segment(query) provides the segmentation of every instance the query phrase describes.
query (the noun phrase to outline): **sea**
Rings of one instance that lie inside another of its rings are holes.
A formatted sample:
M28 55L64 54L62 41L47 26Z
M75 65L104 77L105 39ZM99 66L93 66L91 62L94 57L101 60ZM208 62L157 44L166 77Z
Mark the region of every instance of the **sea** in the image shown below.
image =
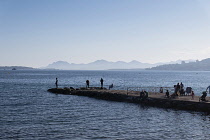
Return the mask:
M103 78L105 88L112 84L115 86L110 90L126 90L130 87L172 87L178 83L182 82L185 87L191 87L195 91L195 95L200 96L202 92L210 85L210 72L206 71L161 71L139 70L117 70L95 71L47 70L0 70L0 139L5 140L94 140L166 140L210 140L210 114L199 112L188 111L150 107L132 103L101 100L87 97L72 95L64 95L49 93L47 90L55 87L55 79L58 78L58 86L62 88L65 87L75 87L73 88L85 87L85 81L89 80L92 87L100 86L100 79Z

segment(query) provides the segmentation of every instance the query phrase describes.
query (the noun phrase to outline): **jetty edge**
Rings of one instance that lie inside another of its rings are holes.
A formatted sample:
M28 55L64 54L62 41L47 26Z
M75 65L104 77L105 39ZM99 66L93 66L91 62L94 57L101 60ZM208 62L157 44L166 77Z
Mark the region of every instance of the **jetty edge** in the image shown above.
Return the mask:
M163 93L155 93L149 92L149 96L145 99L141 99L139 95L140 94L136 92L130 93L128 94L126 90L110 90L98 88L97 87L95 88L88 88L90 89L82 88L77 89L71 88L54 88L48 89L48 93L49 92L57 94L74 95L81 96L85 96L98 99L114 101L123 102L137 103L138 104L148 106L157 107L169 109L185 110L192 111L201 112L205 112L210 113L210 102L199 102L199 96L195 96L195 100L190 100L191 96L187 96L179 98L171 99L165 98L165 94Z

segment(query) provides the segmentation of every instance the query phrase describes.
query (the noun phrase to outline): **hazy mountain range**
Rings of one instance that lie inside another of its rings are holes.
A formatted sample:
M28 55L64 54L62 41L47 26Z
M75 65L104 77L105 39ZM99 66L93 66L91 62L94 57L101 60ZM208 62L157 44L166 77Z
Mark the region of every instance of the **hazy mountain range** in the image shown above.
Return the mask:
M64 61L60 61L54 62L45 67L39 68L37 69L51 69L70 70L108 70L112 69L119 70L133 69L138 70L136 69L156 70L170 70L191 71L210 71L210 58L208 58L200 61L196 60L180 60L164 63L157 63L153 64L147 63L137 62L139 61L134 60L130 62L116 61L118 62L112 62L104 60L97 60L97 61L86 64L81 64L69 63ZM0 70L10 70L14 69L19 70L28 70L33 69L35 68L20 66L0 66Z
M155 67L160 65L169 64L178 64L182 62L184 60L172 61L174 62L160 63L151 64L149 63L144 63L134 60L130 62L126 62L122 61L112 62L104 60L97 60L97 61L86 64L81 64L69 63L65 61L60 61L54 62L45 67L45 69L53 69L70 70L100 70L117 69L142 69ZM185 62L189 62L194 61L196 60L185 60Z

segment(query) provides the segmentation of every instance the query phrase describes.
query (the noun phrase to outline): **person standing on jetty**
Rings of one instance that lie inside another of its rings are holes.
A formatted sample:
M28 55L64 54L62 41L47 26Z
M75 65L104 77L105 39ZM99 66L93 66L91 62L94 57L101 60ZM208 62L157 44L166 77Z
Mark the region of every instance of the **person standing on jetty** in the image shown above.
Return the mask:
M184 87L184 85L181 81L180 86L180 88L183 89Z
M168 99L169 97L169 91L167 89L165 97L166 96Z
M89 88L89 80L86 80L86 88Z
M194 94L195 96L194 91L192 91L191 96L192 96L192 100L194 100Z
M56 82L55 83L57 89L58 87L58 78L56 78Z
M176 88L176 94L180 89L180 85L181 84L177 83Z
M180 93L180 84L178 82L177 85L174 85L175 91L175 93L178 97Z
M103 81L102 77L100 81L101 83L101 90L103 87Z

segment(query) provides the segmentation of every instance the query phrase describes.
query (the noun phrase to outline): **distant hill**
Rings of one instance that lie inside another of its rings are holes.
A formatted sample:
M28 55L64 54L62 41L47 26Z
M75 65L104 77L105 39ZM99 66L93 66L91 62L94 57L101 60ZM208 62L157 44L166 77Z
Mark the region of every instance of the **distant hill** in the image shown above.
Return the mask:
M18 66L0 66L0 70L31 70L35 68L30 67Z
M53 69L59 68L60 69L69 69L71 66L72 65L67 62L63 61L56 61L58 62L53 62L53 63L48 65L46 68Z
M175 70L190 71L210 71L210 58L209 58L199 61L198 60L194 62L189 62L187 63L184 61L183 60L181 64L170 64L162 65L150 68L147 69L150 70Z
M51 64L44 68L51 69L55 69L72 70L100 70L117 69L142 69L150 67L157 66L157 64L142 63L134 60L135 61L127 62L129 63L121 61L113 62L108 61L104 60L97 60L97 61L86 64L77 64L71 63L71 64L67 62L63 61L58 61Z

